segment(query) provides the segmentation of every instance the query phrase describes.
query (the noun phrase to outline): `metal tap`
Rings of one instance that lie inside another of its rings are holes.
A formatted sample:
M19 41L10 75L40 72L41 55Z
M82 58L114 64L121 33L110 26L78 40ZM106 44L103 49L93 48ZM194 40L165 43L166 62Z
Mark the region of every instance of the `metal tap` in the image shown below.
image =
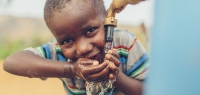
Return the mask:
M113 1L107 11L107 15L105 19L104 20L104 25L106 30L106 34L105 41L106 41L105 48L105 53L113 47L113 36L114 28L117 27L117 19L115 19L115 14L120 12L127 6L125 5L132 4L136 4L142 1L145 1L143 0L113 0Z

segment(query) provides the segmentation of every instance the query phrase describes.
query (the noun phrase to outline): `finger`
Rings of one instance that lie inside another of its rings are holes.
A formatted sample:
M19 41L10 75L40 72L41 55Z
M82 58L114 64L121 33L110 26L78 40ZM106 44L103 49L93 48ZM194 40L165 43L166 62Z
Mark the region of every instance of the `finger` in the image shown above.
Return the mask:
M98 65L100 63L98 61L89 59L81 59L80 64L83 65Z
M121 57L117 54L117 50L115 49L111 49L113 50L109 50L107 54L110 54L114 56L118 59Z
M103 75L103 76L96 78L88 78L89 80L88 81L101 82L109 79L109 75ZM91 77L91 76L90 75L90 77Z
M116 77L112 72L110 75L109 73L109 78L110 80L114 80Z
M117 75L119 72L118 66L117 68L114 63L110 62L109 65L109 67L114 75Z
M120 66L120 62L119 59L118 59L112 55L110 54L106 54L105 57L107 60L112 61L115 65L119 67Z
M97 82L101 82L105 81L109 79L109 78L108 74L106 77L99 79L93 81Z
M87 79L93 80L91 79L95 80L100 79L100 80L105 77L108 77L109 72L110 74L110 69L108 65L105 69L98 73L87 76Z
M84 65L92 65L94 63L92 62L96 60L93 60L84 58L80 58L79 60L79 64Z
M83 75L89 75L101 72L102 71L108 66L109 62L110 61L105 61L101 64L97 65L93 66L95 65L86 66L82 66L83 71Z
M99 65L99 62L97 61L93 61L93 65Z

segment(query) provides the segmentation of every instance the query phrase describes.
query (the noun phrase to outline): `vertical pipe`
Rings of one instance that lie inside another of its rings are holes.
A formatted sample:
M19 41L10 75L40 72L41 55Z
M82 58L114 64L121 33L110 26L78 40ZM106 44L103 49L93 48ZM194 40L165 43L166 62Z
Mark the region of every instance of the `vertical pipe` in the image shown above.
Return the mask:
M105 53L107 53L109 49L110 51L113 47L113 40L114 26L112 25L105 25L106 30L106 34L105 41L106 41L105 46L105 51L104 49Z
M144 94L147 95L200 95L200 37L200 0L156 0L155 5L154 24L151 33L150 51L151 65L149 76L147 79Z

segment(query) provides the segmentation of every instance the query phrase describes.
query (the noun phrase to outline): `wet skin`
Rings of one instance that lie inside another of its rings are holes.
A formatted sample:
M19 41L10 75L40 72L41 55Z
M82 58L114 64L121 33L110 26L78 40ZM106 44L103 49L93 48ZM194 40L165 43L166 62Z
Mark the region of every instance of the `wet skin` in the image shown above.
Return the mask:
M75 7L70 7L68 8L62 9L61 13L54 13L57 15L54 17L54 21L52 26L54 26L53 30L52 28L53 33L59 44L63 53L66 57L75 61L76 60L79 58L92 58L98 54L103 54L103 50L105 42L104 41L105 32L103 22L103 17L97 16L99 15L88 11L92 9L87 8L80 10L79 8Z
M80 78L87 80L92 80L101 81L107 79L109 74L110 74L110 69L115 70L115 74L117 74L118 68L112 63L116 61L117 66L119 66L119 62L118 58L119 58L116 52L107 54L106 57L104 52L104 48L105 40L104 42L105 35L105 31L103 21L105 16L99 13L96 14L93 9L94 8L85 7L81 9L77 5L77 3L73 2L71 2L69 7L62 9L61 12L56 12L54 18L53 16L53 21L50 28L53 34L57 40L64 55L68 58L73 60L74 61L73 66L74 64L74 74ZM87 66L93 64L89 62L86 64L81 64L82 62L80 61L87 60L84 58L96 60L102 64L97 65ZM101 60L105 57L108 59L104 62ZM83 4L79 6L84 6L84 4ZM112 62L109 60L114 61Z

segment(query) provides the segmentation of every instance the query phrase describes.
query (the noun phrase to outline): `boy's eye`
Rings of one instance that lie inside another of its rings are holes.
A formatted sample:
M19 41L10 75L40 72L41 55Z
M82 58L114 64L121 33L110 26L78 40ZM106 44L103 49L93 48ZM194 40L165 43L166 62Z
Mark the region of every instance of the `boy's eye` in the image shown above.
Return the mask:
M74 41L71 39L67 39L65 40L60 44L68 44Z
M96 28L91 28L86 32L86 36L87 35L93 32Z

